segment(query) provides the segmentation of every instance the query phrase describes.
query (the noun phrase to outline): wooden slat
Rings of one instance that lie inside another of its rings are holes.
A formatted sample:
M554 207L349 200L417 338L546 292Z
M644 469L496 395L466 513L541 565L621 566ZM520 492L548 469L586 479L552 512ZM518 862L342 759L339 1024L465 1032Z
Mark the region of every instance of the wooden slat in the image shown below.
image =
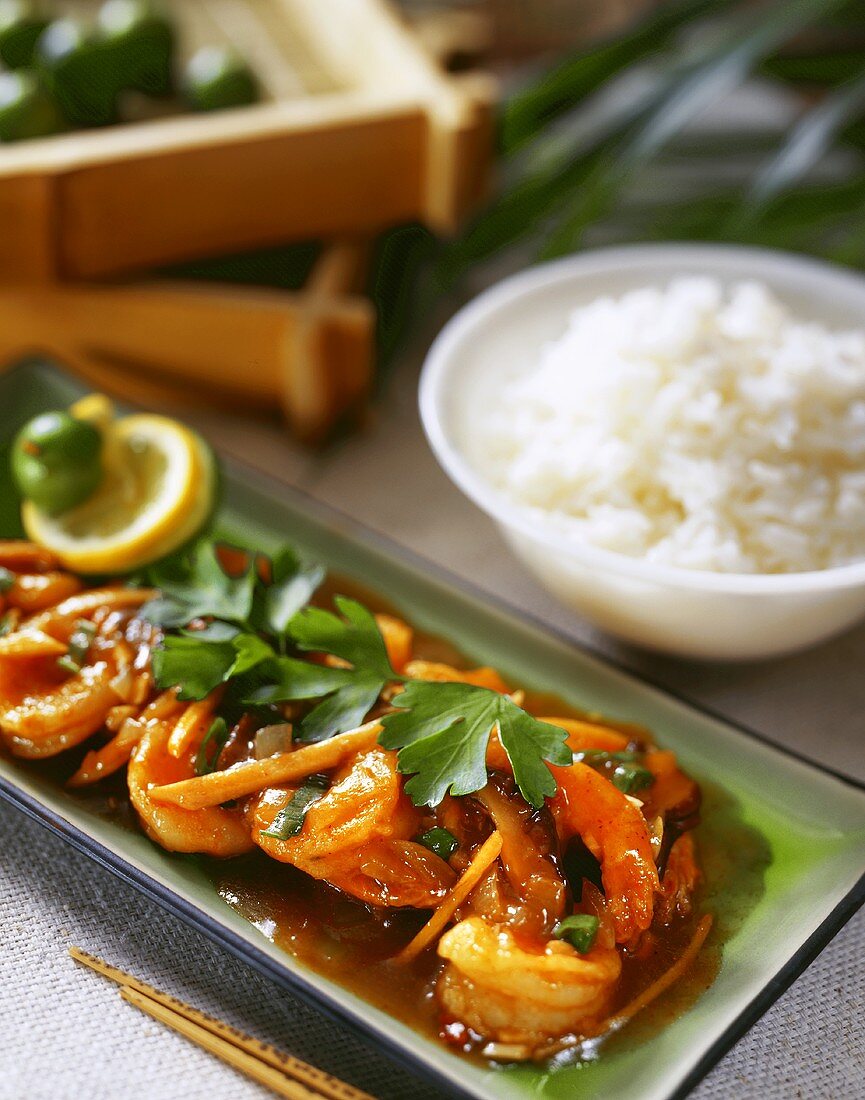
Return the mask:
M371 231L416 217L423 203L423 114L418 110L401 110L367 115L319 128L306 128L199 146L130 153L103 164L77 168L57 177L56 216L60 227L58 271L61 277L93 278L194 257L213 255L290 241Z
M218 406L276 411L281 409L297 437L310 443L322 440L340 420L361 407L369 394L373 375L374 311L370 301L353 292L366 280L367 244L348 240L324 248L304 289L297 292L189 282L152 282L108 285L68 284L0 290L0 366L37 352L59 357L94 386L138 403L180 406L205 401Z
M444 74L383 0L329 0L325 5L301 0L213 0L212 4L180 4L176 9L191 38L236 37L261 70L267 101L247 108L202 115L183 113L174 103L171 116L4 146L0 161L0 281L100 278L183 260L304 239L373 233L401 221L424 220L435 229L452 230L484 189L490 161L491 83L480 76L464 82ZM256 24L261 28L261 42L254 42Z

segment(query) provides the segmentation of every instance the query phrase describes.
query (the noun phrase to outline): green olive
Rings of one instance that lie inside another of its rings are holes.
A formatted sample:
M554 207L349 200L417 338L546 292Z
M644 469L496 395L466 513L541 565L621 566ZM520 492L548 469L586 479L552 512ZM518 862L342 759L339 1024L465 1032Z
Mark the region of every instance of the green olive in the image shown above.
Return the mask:
M242 106L256 103L260 98L259 86L255 76L245 61L229 48L210 46L198 50L190 60L185 71L184 92L191 106L200 111L207 111Z
M63 119L54 101L37 75L27 70L19 70L14 72L0 72L0 141L9 142L45 136L59 132L63 127Z
M88 422L77 419L66 412L57 411L40 414L21 429L13 442L11 460L12 473L20 494L30 500L42 511L55 515L68 511L89 498L102 480L102 438L98 429Z
M47 25L48 21L40 16L37 9L25 0L0 0L0 60L9 69L17 69L30 66L33 62L36 43Z
M99 11L97 23L101 40L117 51L120 77L124 87L132 88L152 96L163 96L171 93L173 82L173 61L175 45L175 32L172 22L159 8L146 0L108 0Z
M58 19L49 25L37 42L36 63L68 123L73 126L85 127L107 125L117 119L117 99L121 84L117 51L72 19Z

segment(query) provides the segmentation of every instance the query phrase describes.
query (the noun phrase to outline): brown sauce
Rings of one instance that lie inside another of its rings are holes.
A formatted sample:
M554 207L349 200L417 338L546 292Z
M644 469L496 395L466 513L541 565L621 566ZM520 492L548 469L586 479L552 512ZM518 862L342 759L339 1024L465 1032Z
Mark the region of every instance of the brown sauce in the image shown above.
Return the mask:
M221 898L275 944L311 968L431 1037L439 1035L439 1017L433 989L439 964L433 952L427 952L409 967L388 961L429 918L427 912L374 909L257 851L228 861L197 857ZM716 922L707 944L684 976L625 1027L603 1041L616 1045L642 1042L684 1012L712 982L720 963L724 943L761 894L764 869L770 859L762 838L739 819L735 803L718 788L704 782L702 822L694 832L704 876L690 915L650 935L637 955L626 956L613 1010L621 1009L676 962L690 941L701 913L714 911L713 900L724 897L726 918ZM126 794L124 771L93 787L66 793L87 805L88 809L127 828L138 828ZM415 657L466 667L467 661L448 641L418 632L415 639ZM16 762L62 784L73 773L87 746L80 747L44 762ZM393 611L384 600L350 581L328 581L316 602L329 603L334 591L358 597L375 611ZM525 707L533 714L587 717L552 695L526 691ZM609 725L641 739L647 734L639 727L607 721Z

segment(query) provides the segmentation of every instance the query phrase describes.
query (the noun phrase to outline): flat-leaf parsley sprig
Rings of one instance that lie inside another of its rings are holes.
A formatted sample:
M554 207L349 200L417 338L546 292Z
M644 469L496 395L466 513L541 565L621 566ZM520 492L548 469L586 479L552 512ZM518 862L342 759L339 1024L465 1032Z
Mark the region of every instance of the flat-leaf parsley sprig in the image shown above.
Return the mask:
M382 716L381 745L396 751L399 770L411 776L405 788L416 805L438 805L448 792L463 796L480 789L487 783L486 752L492 732L496 730L524 799L538 808L557 786L547 764L563 766L573 762L564 729L535 719L507 696L487 688L462 683L409 680L394 671L374 615L361 603L346 596L334 596L335 612L309 604L325 575L322 566L304 561L292 548L285 548L264 563L252 553L235 576L224 571L214 544L201 543L188 555L152 569L146 581L160 589L160 596L143 607L142 614L163 628L164 638L153 654L154 677L161 690L177 686L180 699L201 699L219 685L226 684L226 700L237 705L263 707L284 703L311 703L311 709L295 723L295 736L302 741L319 741L359 726L389 685L399 686L391 701L395 710Z

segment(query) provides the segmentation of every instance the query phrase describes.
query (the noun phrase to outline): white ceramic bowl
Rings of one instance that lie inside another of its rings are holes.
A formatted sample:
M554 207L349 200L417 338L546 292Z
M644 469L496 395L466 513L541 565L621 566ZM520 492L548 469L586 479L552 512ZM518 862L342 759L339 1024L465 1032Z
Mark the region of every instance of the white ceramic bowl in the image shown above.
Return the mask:
M747 279L762 280L800 316L843 328L865 326L865 278L824 263L783 253L737 247L667 244L623 247L589 252L531 268L492 287L456 314L434 342L425 363L420 386L420 411L429 442L443 468L468 497L492 517L516 554L558 599L614 635L646 647L690 657L731 660L758 659L801 649L843 630L865 615L865 561L833 569L782 575L725 574L659 565L573 540L515 508L488 484L466 455L478 408L482 410L496 387L534 362L542 345L563 332L572 309L602 294L618 294L638 286L663 283L680 274L708 274L726 283Z

